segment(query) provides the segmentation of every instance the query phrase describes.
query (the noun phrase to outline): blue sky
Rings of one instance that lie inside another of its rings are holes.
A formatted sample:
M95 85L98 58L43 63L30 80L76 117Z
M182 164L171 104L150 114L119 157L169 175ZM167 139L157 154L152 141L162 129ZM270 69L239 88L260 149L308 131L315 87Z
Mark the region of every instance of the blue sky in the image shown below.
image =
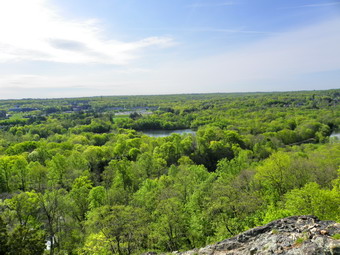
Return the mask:
M340 88L340 1L326 1L288 0L284 1L262 0L181 0L29 0L13 0L0 2L0 98L24 98L77 97L84 96L226 92L271 91L306 90Z

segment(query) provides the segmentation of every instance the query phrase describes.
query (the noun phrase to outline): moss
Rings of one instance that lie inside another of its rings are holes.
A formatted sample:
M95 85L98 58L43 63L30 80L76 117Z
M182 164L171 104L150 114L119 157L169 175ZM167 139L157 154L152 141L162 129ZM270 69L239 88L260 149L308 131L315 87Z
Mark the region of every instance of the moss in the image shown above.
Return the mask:
M301 236L298 238L297 239L295 242L295 245L300 245L305 241L308 239L308 234L307 232L303 232Z
M340 239L340 233L337 233L333 235L332 238L338 240Z
M298 238L295 242L296 245L299 245L303 243L306 239L302 237Z

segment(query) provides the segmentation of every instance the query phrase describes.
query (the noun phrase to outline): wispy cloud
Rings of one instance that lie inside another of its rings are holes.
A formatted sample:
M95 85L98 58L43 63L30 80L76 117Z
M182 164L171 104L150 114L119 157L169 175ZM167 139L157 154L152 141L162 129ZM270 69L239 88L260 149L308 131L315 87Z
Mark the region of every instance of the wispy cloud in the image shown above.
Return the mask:
M212 7L216 7L231 6L236 4L236 3L232 1L228 1L228 2L210 3L197 2L189 5L187 5L187 7L192 8L197 8Z
M204 27L200 28L195 28L187 29L187 31L194 32L218 32L222 33L239 34L268 34L266 35L272 34L270 35L279 34L277 33L272 32L268 31L265 31L251 30L244 28L229 29L227 28L217 28Z
M315 89L310 85L314 82L312 74L326 72L340 72L340 19L333 19L325 22L275 35L269 36L258 42L242 46L239 50L231 52L225 52L215 56L204 57L190 61L179 59L171 63L164 63L155 68L147 70L138 68L115 70L105 70L98 72L57 76L59 75L26 75L0 76L1 97L7 94L7 98L19 90L24 91L26 98L30 93L31 97L40 90L54 89L55 94L48 96L70 96L75 95L80 96L103 95L182 93L205 92L247 91L262 90L289 90L306 89ZM322 79L323 88L330 88L330 83L339 86L338 81L324 75ZM66 47L83 47L66 43ZM298 80L302 76L312 77ZM59 95L55 92L59 88ZM316 88L320 88L319 82Z
M298 7L325 7L337 5L340 5L340 2L330 2L326 3L320 3L312 4L302 5Z
M340 2L328 2L326 3L319 3L309 4L294 6L282 8L280 9L288 9L305 8L319 8L326 7L339 6L340 4Z
M172 38L168 37L153 37L143 38L137 41L128 42L117 40L105 34L100 25L99 21L94 19L88 20L70 20L65 18L50 4L48 0L11 0L11 1L0 1L0 62L13 61L46 61L66 63L99 63L120 65L124 65L137 58L139 51L152 46L161 47L168 47L174 44Z
M173 32L214 32L219 33L240 34L255 34L274 35L279 34L279 32L265 31L256 30L252 30L248 27L227 28L204 27L180 27L182 28L174 27L157 27L159 28L151 27L147 27L142 29L137 29L135 30L152 31L163 31L165 30Z
M184 62L175 66L168 66L161 69L157 75L153 75L153 78L164 78L162 83L165 87L171 85L174 90L178 89L184 92L188 92L192 91L199 92L198 87L202 92L207 91L233 91L242 90L239 84L245 84L243 91L252 91L251 84L257 84L257 89L263 88L259 83L268 81L272 81L272 86L271 90L277 90L276 83L282 83L290 78L308 74L338 70L340 73L340 19L334 19L322 23L267 37L259 42L246 45L237 51L223 53L216 56L207 57L190 62ZM296 88L302 84L298 84ZM284 89L288 89L287 85ZM184 87L187 91L183 91Z

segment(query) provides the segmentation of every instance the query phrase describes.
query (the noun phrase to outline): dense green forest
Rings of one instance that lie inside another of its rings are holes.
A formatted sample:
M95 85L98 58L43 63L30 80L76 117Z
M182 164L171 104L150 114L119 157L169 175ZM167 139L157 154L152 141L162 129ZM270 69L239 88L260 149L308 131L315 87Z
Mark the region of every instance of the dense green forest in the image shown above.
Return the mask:
M340 129L340 89L337 90L268 93L202 94L152 96L128 96L61 99L0 100L0 254L81 254L85 255L138 254L148 251L165 252L190 249L225 239L245 230L282 217L293 215L312 214L324 220L340 221L340 140L330 136ZM185 129L191 128L195 133L177 134L161 137L148 136L142 131Z

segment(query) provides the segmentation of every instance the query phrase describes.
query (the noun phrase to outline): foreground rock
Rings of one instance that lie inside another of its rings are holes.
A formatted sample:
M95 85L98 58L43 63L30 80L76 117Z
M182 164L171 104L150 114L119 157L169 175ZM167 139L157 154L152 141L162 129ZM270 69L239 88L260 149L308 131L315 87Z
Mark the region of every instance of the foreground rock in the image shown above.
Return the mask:
M266 225L249 230L234 237L215 244L200 249L196 249L178 254L185 255L192 255L196 254L201 255L244 255L265 254L316 255L331 255L340 254L340 241L331 237L340 233L340 224L332 221L320 221L316 216L294 216L274 221Z

